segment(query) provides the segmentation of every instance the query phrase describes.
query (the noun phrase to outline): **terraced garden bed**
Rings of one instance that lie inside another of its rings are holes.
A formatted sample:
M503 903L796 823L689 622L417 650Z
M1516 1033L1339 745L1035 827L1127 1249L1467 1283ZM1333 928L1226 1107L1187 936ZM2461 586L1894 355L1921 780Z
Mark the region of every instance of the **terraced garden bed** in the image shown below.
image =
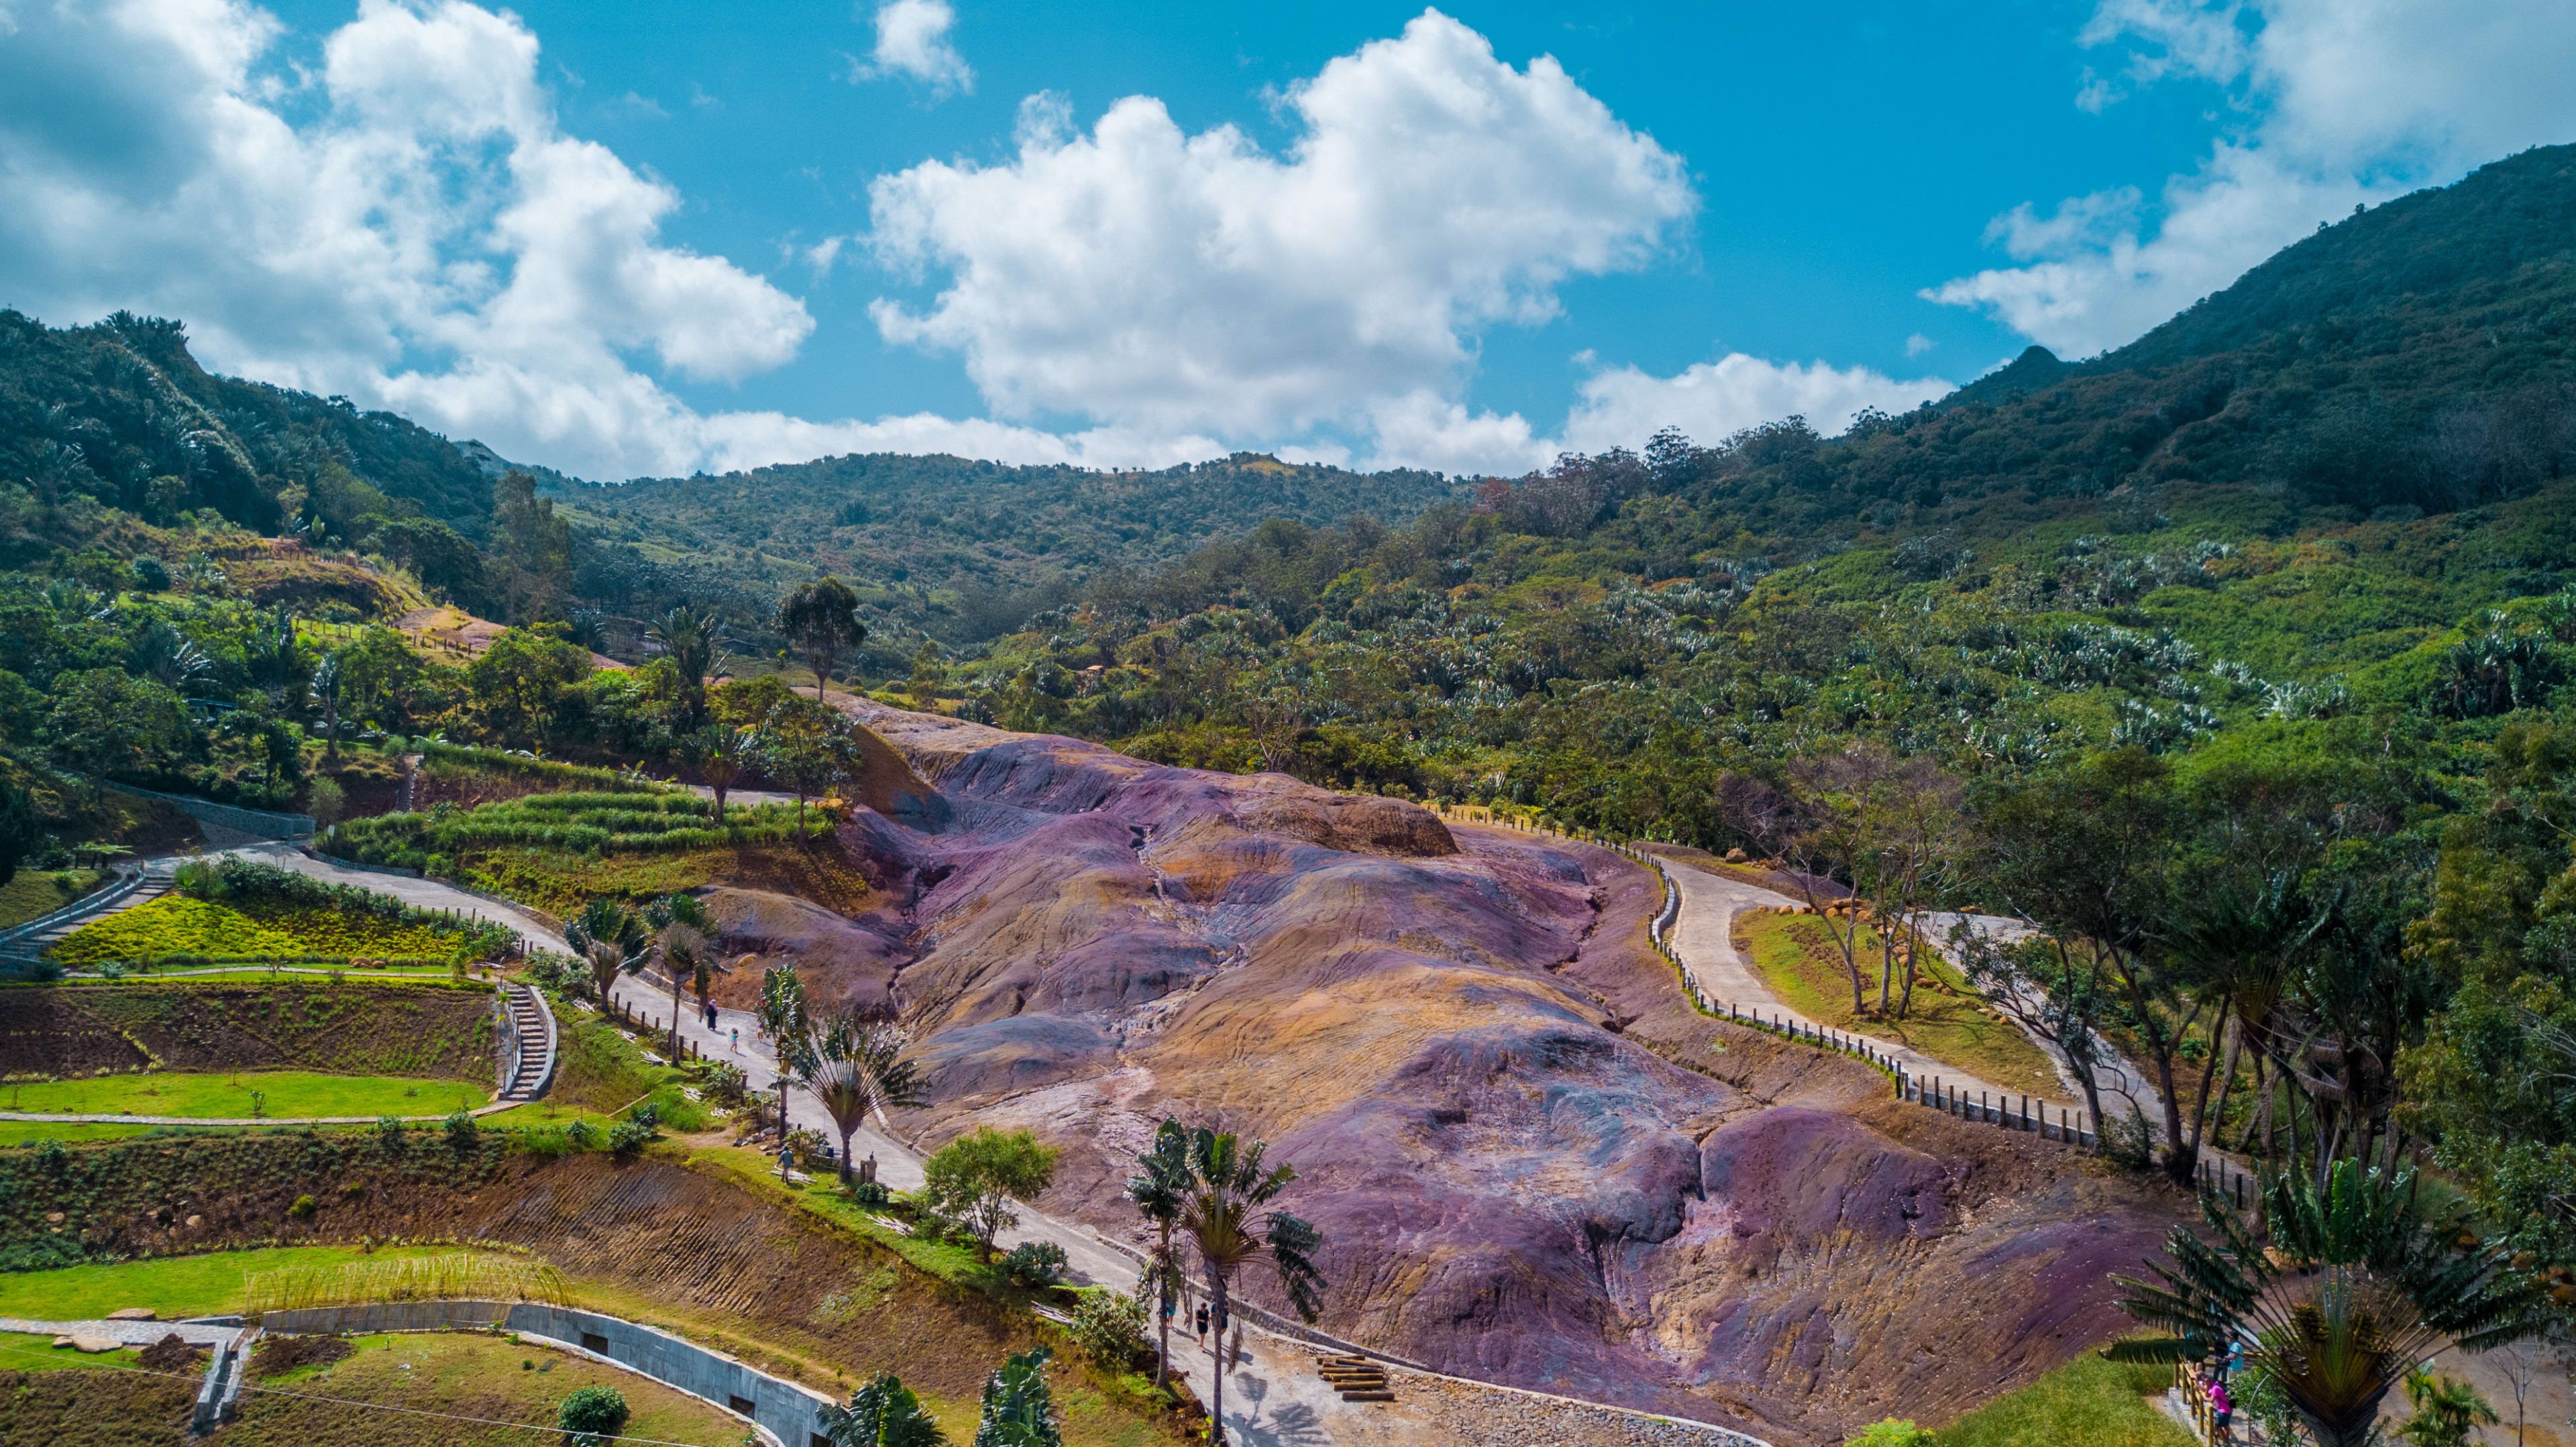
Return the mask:
M0 1082L166 1071L295 1070L357 1076L406 1076L488 1083L497 1071L497 1036L489 987L457 987L447 983L299 975L258 983L158 980L0 989Z
M772 804L728 809L723 826L716 825L713 802L679 790L654 793L573 791L536 794L459 811L439 809L356 820L341 825L321 844L324 852L363 864L442 870L462 855L519 847L580 855L631 855L794 842L797 814L791 806ZM832 826L828 815L807 810L806 834L829 835Z
M507 928L414 908L367 890L332 885L262 863L231 858L182 866L177 892L90 922L52 947L49 957L68 967L275 959L454 961L491 957L509 946L516 934Z

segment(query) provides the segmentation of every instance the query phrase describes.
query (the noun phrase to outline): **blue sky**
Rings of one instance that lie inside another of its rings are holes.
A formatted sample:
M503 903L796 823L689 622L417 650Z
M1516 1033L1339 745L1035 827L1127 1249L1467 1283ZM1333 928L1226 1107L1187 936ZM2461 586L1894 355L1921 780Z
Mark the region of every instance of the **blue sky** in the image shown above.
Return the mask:
M2433 5L2155 0L1858 6L1011 5L958 0L744 5L291 1L107 0L76 12L0 6L0 302L67 324L122 305L186 317L209 364L390 407L516 456L596 477L682 471L886 447L1112 465L1169 462L1241 445L1347 462L1515 472L1566 446L1634 445L1665 422L1708 437L1796 409L1837 428L1857 405L1907 406L2040 341L2075 356L2123 342L2323 220L2531 144L2576 139L2566 87L2576 7L2505 0Z

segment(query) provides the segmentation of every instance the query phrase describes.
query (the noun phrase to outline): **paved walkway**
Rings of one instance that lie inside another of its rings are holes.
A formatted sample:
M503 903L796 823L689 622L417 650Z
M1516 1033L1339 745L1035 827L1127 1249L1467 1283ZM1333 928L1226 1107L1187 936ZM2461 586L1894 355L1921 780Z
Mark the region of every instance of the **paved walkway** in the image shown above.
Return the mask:
M242 1327L173 1321L86 1320L74 1321L51 1321L0 1317L0 1332L53 1336L80 1336L112 1340L139 1347L154 1344L175 1333L192 1345L209 1346L230 1341L242 1333ZM23 1364L14 1364L18 1370L28 1370Z
M424 909L451 910L505 924L524 936L532 946L569 954L570 950L559 931L522 908L433 880L352 868L309 855L285 844L265 843L224 851L334 883L367 889Z

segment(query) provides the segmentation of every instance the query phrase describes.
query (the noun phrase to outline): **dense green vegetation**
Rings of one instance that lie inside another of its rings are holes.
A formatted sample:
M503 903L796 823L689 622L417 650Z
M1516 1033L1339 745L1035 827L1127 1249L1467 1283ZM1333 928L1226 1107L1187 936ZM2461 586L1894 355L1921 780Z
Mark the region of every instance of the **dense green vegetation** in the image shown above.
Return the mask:
M1067 466L1008 466L944 456L852 455L723 475L551 489L564 514L588 537L633 548L637 557L762 578L778 589L821 570L864 578L863 601L915 638L924 631L953 646L1005 632L1041 606L1068 601L1092 575L1157 566L1272 515L1319 526L1364 513L1391 524L1458 495L1463 487L1435 474L1406 471L1365 474L1247 454L1152 472L1100 472ZM872 674L894 673L908 654L880 646Z

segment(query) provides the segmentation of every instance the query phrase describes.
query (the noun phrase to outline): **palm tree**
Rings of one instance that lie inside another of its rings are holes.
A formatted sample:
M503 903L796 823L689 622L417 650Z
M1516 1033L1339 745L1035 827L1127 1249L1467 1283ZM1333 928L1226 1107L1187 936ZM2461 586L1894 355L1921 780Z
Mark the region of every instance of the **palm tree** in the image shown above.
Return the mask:
M2272 1177L2264 1186L2269 1251L2214 1191L2201 1199L2211 1241L2178 1224L2166 1239L2171 1264L2147 1263L2159 1284L2114 1277L2129 1293L2116 1303L2132 1317L2173 1334L2118 1343L2105 1354L2120 1360L2173 1361L2203 1356L2234 1339L2249 1342L2248 1360L2279 1386L2320 1447L2359 1447L2372 1440L2381 1400L2441 1340L2475 1351L2535 1336L2548 1322L2540 1279L2509 1268L2506 1251L2467 1232L2465 1206L2429 1212L2420 1201L2413 1172L2365 1171L2346 1159L2335 1164L2323 1184L2302 1169Z
M854 1392L847 1406L826 1405L817 1411L826 1438L836 1447L936 1447L947 1440L920 1403L916 1394L892 1374L881 1373Z
M678 1024L685 984L710 962L719 946L709 932L712 926L699 901L687 894L673 894L656 901L648 912L648 921L657 928L654 951L670 985L672 1011L667 1052L675 1065L682 1059Z
M1158 1245L1148 1269L1148 1278L1157 1287L1158 1333L1157 1389L1168 1385L1170 1327L1183 1277L1172 1243L1190 1176L1188 1130L1168 1116L1158 1129L1153 1148L1139 1157L1140 1172L1127 1181L1126 1196L1158 1230Z
M312 698L323 710L326 733L326 757L335 763L338 759L339 725L339 710L343 692L339 653L333 652L325 655L316 668L309 685Z
M725 646L722 620L685 602L669 610L646 626L645 637L661 648L679 674L683 696L683 730L695 729L705 714L705 680L723 667Z
M800 1081L835 1122L840 1142L839 1172L845 1186L852 1180L851 1138L872 1112L882 1121L885 1107L915 1107L927 1103L925 1086L916 1063L901 1056L904 1039L892 1023L867 1021L857 1011L846 1011L819 1033L812 1050L812 1060Z
M808 1077L816 1063L816 1037L801 978L792 967L772 966L764 971L759 1017L774 1044L778 1060L780 1113L781 1169L785 1175L785 1143L790 1128L789 1089L791 1082Z
M818 702L823 698L825 682L836 654L864 642L868 630L858 618L855 592L835 577L828 575L790 591L782 600L777 619L779 630L806 653L814 671Z
M1196 1247L1214 1305L1218 1342L1211 1416L1213 1441L1223 1443L1222 1398L1225 1367L1223 1344L1234 1276L1252 1263L1268 1258L1293 1307L1310 1324L1317 1317L1323 1280L1313 1259L1321 1237L1311 1223L1284 1211L1266 1208L1295 1177L1293 1167L1283 1164L1264 1172L1265 1144L1203 1126L1189 1131L1186 1174L1177 1221L1178 1230Z
M731 729L712 725L689 736L683 746L683 757L694 766L710 788L714 798L715 827L723 828L727 794L750 767L755 744L749 726Z
M639 972L650 957L650 934L643 920L612 898L594 898L565 930L566 943L588 964L597 1001L604 1016L611 1011L611 991L618 974Z

